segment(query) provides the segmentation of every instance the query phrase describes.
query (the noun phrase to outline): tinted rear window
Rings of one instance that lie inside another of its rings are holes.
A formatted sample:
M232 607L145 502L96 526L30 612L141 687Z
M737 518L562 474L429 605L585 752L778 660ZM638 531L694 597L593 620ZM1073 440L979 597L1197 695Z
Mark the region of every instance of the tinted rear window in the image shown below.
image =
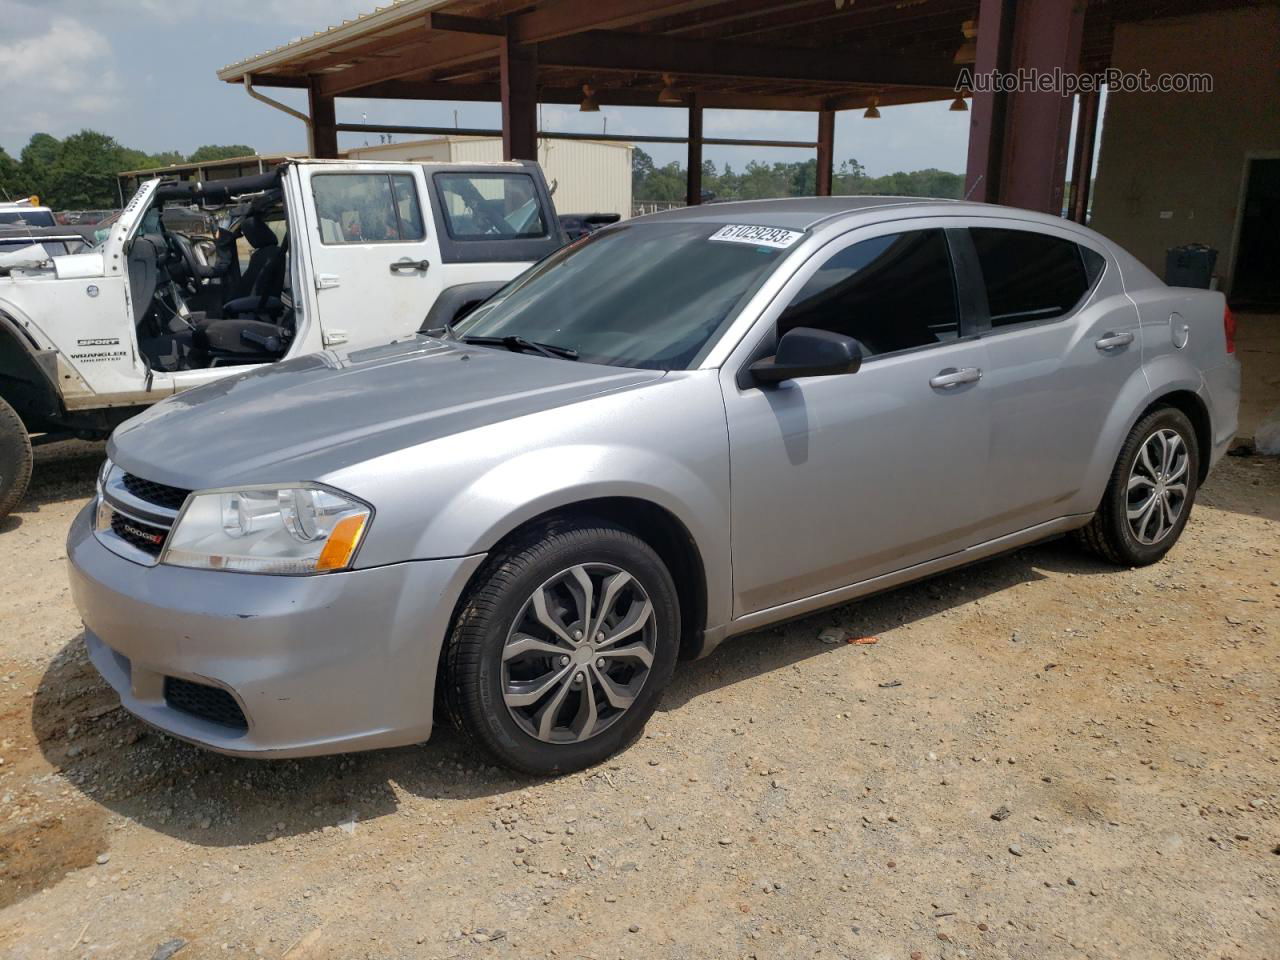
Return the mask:
M997 327L1032 321L1053 319L1071 312L1089 290L1091 281L1080 246L1071 241L1031 231L988 228L970 228L983 276L992 326Z

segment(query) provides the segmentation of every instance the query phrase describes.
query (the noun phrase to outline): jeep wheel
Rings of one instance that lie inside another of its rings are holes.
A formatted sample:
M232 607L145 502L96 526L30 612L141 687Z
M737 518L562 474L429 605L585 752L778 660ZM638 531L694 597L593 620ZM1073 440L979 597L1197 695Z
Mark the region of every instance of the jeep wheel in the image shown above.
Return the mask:
M30 480L33 458L29 435L21 419L9 404L0 397L0 520L7 516L17 505L25 494Z
M539 776L566 773L600 762L638 738L673 673L677 657L680 620L677 593L669 572L655 552L633 533L604 523L545 527L497 552L480 572L462 605L444 659L443 691L451 718L462 731L506 766Z

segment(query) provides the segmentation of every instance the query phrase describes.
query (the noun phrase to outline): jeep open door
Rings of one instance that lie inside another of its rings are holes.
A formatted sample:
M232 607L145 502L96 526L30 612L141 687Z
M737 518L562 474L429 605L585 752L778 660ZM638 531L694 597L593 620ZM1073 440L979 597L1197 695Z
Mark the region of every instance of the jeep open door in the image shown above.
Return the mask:
M411 334L434 302L444 281L439 245L430 221L428 187L422 166L397 163L351 165L314 163L299 166L302 221L294 220L304 254L311 296L322 330L322 344L326 347L347 343L380 343Z

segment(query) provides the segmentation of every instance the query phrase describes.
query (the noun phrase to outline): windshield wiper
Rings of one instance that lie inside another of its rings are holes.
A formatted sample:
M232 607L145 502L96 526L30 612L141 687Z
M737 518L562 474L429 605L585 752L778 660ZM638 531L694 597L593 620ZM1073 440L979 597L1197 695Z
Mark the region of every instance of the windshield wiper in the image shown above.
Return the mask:
M579 356L578 352L571 348L532 341L517 335L510 335L501 337L481 336L462 336L461 341L469 344L502 346L514 352L535 352L549 358L558 359L577 360Z

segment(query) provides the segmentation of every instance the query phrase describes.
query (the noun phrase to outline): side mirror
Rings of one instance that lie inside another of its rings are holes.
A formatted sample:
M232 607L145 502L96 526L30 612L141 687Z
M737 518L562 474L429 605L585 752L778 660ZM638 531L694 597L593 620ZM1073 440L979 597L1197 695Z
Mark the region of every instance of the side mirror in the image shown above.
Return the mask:
M786 332L778 342L775 356L755 362L749 368L753 379L760 383L776 383L795 378L846 374L858 372L862 361L863 349L858 340L842 334L806 327L796 327Z

